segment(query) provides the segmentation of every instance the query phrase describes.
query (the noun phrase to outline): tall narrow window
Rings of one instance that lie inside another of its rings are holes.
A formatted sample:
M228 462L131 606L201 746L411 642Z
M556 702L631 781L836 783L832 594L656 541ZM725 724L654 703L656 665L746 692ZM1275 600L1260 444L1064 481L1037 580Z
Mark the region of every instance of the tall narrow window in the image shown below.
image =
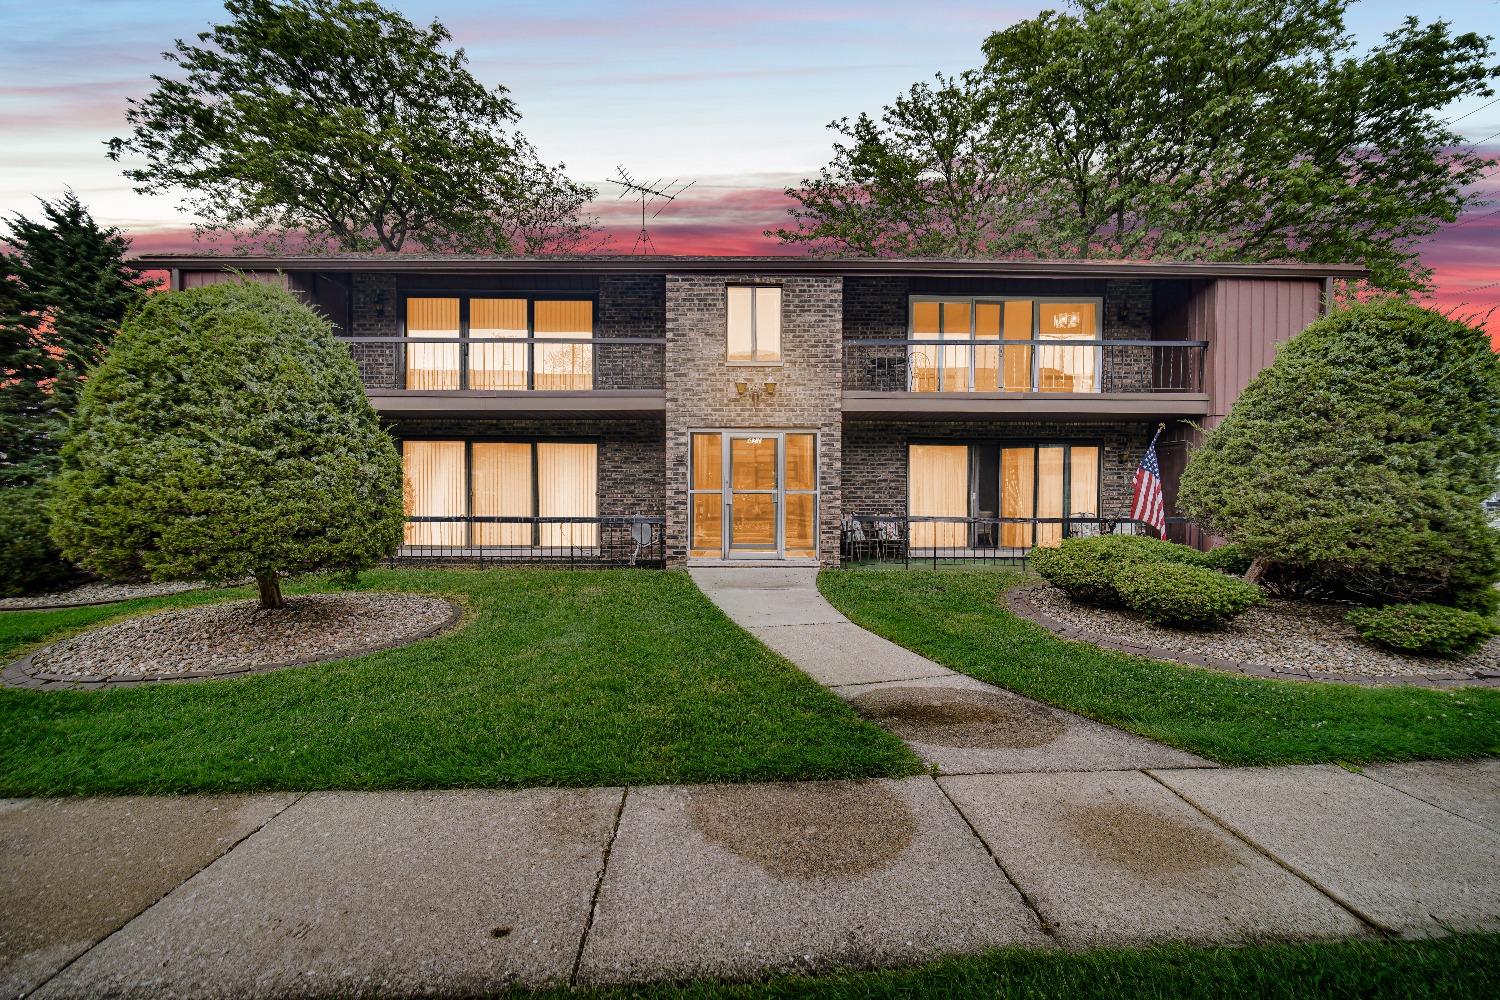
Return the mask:
M465 444L461 441L406 441L403 446L405 511L408 518L427 517L451 519L438 521L408 521L405 527L405 544L416 546L462 546L466 539L465 506Z
M533 512L532 446L522 442L489 443L477 442L472 445L472 514L484 517L531 517ZM524 546L533 544L533 531L531 523L496 523L476 522L471 536L474 544L485 546Z
M524 390L528 388L528 349L527 300L519 298L494 299L476 298L470 300L469 336L475 341L501 341L501 343L474 343L469 346L469 388L485 390Z
M1099 392L1100 346L1062 344L1037 347L1037 390L1043 392ZM1038 339L1048 341L1091 341L1099 338L1097 310L1095 302L1081 301L1077 302L1041 302L1038 308Z
M406 388L421 390L448 390L461 388L460 345L432 344L406 344ZM456 298L408 298L407 302L406 331L410 338L450 338L456 340L460 337L460 301Z
M597 446L590 443L538 443L537 448L537 514L543 518L593 518L597 516ZM540 527L540 544L545 547L592 547L597 545L597 525L592 523L542 523Z
M782 291L779 286L729 286L727 290L727 360L731 363L775 363L781 361L781 305Z
M785 555L796 558L811 558L817 556L817 498L816 437L811 434L787 434L785 438L785 480L784 487L785 529Z
M538 343L536 347L534 388L557 390L587 390L593 387L593 347L586 344L552 344ZM536 339L586 340L593 337L592 301L587 300L538 300L533 304Z
M965 518L969 516L968 446L960 446L912 444L909 450L909 512L912 517ZM916 548L953 547L963 545L969 527L965 523L949 521L914 521L910 528L910 546Z
M723 548L723 500L722 435L718 433L693 433L691 439L691 532L690 555L696 557L720 556Z

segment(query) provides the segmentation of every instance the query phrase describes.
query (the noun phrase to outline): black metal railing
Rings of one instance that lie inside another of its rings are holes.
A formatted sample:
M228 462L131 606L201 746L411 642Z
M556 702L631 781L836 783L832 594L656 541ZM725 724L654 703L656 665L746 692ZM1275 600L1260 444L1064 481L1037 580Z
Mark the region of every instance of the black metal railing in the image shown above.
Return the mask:
M665 338L635 337L569 337L468 338L350 336L338 338L349 345L367 389L424 391L543 391L656 390L664 388Z
M873 392L1110 393L1202 392L1207 341L1129 340L961 340L854 338L844 341L844 390Z
M1155 529L1147 524L1127 518L1067 517L1046 518L992 517L888 516L846 516L841 533L841 563L850 566L871 563L895 563L915 567L981 563L1026 566L1032 549L1055 545L1065 538L1098 536L1104 534L1141 534L1156 537ZM1175 541L1185 541L1183 529L1197 527L1185 518L1168 518L1166 537Z
M664 517L647 515L599 517L417 516L407 518L405 543L390 561L395 564L428 563L503 564L539 563L572 566L660 567L665 566Z

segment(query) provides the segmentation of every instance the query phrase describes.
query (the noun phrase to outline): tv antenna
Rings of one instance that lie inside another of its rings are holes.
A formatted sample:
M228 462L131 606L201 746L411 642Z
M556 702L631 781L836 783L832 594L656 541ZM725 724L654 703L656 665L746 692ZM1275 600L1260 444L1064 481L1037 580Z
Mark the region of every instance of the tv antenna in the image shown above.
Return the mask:
M638 182L623 166L617 166L617 178L610 181L624 188L619 198L634 197L639 200L641 209L641 226L631 250L632 254L645 253L655 255L656 249L647 228L647 212L653 205L658 207L649 217L655 219L676 198L693 185L694 181L683 183L676 178L664 183L659 178L649 183Z

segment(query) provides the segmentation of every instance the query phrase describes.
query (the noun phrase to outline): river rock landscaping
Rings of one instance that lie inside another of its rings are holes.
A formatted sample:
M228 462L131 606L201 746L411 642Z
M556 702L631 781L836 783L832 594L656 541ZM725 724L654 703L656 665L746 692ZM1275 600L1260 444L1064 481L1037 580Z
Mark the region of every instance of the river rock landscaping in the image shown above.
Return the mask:
M309 594L290 598L284 608L262 611L254 600L237 600L132 618L85 632L40 649L5 671L6 682L18 685L72 687L160 680L185 680L257 672L325 660L338 659L409 643L436 633L457 622L462 610L440 597L408 593L362 592Z
M1347 606L1270 598L1259 606L1248 609L1226 625L1210 631L1189 631L1155 624L1127 611L1078 604L1056 587L1044 586L1015 591L1011 609L1049 628L1086 641L1097 639L1113 647L1150 647L1150 655L1168 654L1170 658L1197 665L1235 669L1241 672L1370 682L1397 682L1430 679L1485 681L1500 678L1500 637L1493 638L1468 656L1449 659L1402 654L1368 645L1344 619Z
M167 596L204 588L210 585L200 581L157 583L117 583L94 581L67 590L48 593L0 598L0 610L33 610L85 606L121 602L129 600Z

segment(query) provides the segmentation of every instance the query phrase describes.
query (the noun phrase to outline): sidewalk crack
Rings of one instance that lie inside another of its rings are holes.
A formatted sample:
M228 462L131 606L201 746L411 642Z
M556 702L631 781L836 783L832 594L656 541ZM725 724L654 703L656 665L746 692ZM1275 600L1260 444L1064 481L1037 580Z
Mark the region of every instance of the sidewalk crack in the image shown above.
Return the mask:
M1017 893L1023 903L1033 915L1043 933L1050 939L1056 941L1057 931L1043 915L1034 899L1025 891L991 848L961 808L951 797L940 781L934 778L933 782L937 787L940 793L958 815L1010 885Z
M616 809L609 838L606 842L591 898L590 907L583 927L569 980L570 986L576 986L586 945L596 917L597 909L613 846L617 836L630 788L626 786L623 790Z

